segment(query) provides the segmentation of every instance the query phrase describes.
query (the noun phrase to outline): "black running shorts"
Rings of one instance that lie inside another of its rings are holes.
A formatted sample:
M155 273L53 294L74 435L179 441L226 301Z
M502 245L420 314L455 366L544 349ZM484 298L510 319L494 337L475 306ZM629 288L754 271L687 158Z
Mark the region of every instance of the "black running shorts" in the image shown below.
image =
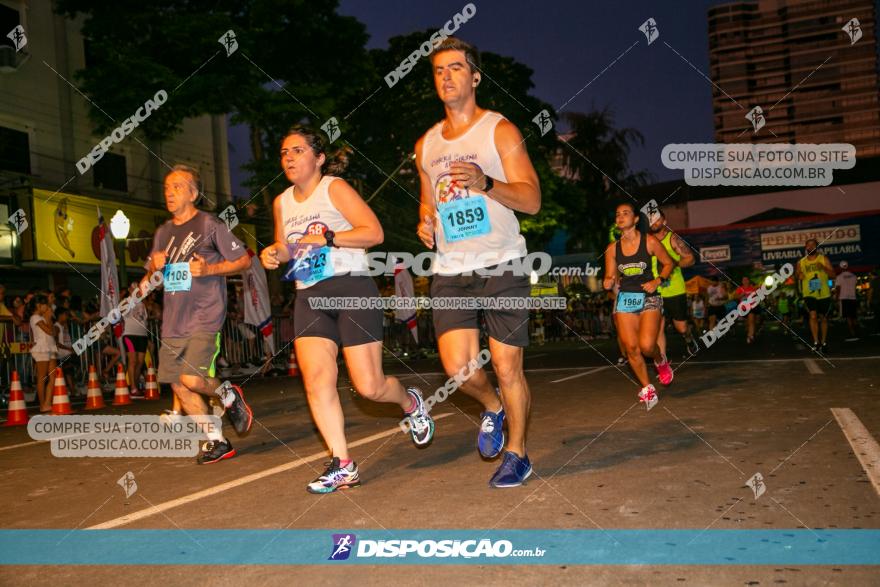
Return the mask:
M379 307L368 307L333 309L318 309L311 306L308 300L316 298L380 298L378 288L371 277L365 276L339 275L319 282L307 288L297 290L294 311L294 338L309 337L328 338L341 347L350 347L383 340L383 310Z
M494 339L508 345L527 348L529 341L529 333L528 328L529 312L528 308L492 309L437 309L437 298L516 298L529 299L531 292L529 277L524 275L518 276L508 271L500 275L482 276L477 274L448 276L436 275L432 278L431 289L431 296L434 301L433 320L437 337L448 331L458 329L480 329L479 312L483 311L488 335Z
M686 293L674 296L666 297L664 296L662 300L663 314L666 318L675 321L687 321L688 316L687 305L687 298Z
M806 308L811 312L815 312L819 315L826 315L829 313L831 297L821 299L809 296L806 296L804 300Z

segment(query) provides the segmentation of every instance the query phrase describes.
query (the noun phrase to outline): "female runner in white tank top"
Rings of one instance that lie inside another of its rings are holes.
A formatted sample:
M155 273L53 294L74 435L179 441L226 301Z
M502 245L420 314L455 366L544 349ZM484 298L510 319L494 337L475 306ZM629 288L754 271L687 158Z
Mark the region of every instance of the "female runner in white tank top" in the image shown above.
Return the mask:
M327 493L361 484L357 466L349 456L344 430L344 417L337 387L337 354L341 347L353 386L362 397L380 402L397 403L404 411L413 440L417 446L428 445L433 435L434 425L417 387L404 388L398 379L385 375L382 368L382 312L381 307L365 305L380 294L371 276L353 274L367 269L365 248L380 244L384 238L382 227L372 210L345 180L324 174L324 167L332 168L327 159L326 144L322 135L306 127L293 127L281 144L281 164L287 178L293 185L276 197L273 206L275 242L260 253L264 268L275 269L295 258L286 272L295 282L297 289L294 314L295 348L312 416L332 456L325 472L307 486L310 493ZM364 300L364 309L316 309L308 302L314 298L358 297Z

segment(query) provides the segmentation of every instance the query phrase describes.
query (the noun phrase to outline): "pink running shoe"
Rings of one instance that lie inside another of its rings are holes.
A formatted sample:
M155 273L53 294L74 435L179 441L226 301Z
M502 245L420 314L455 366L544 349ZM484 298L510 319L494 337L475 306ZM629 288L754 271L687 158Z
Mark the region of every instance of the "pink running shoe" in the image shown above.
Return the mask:
M641 389L638 395L640 402L644 402L648 411L652 408L660 401L653 385L650 384Z
M654 363L657 370L660 383L666 386L670 385L673 380L673 371L670 366L668 361L665 357L661 363Z

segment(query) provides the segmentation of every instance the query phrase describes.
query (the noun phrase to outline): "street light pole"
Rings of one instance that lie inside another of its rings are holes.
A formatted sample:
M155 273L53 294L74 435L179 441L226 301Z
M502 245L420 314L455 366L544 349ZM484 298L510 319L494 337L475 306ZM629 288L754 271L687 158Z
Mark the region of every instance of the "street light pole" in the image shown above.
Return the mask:
M120 279L121 281L120 288L127 287L128 283L126 262L125 258L125 254L127 239L130 229L130 221L121 210L118 209L110 221L110 229L113 236L121 244L121 251L119 255L120 271Z

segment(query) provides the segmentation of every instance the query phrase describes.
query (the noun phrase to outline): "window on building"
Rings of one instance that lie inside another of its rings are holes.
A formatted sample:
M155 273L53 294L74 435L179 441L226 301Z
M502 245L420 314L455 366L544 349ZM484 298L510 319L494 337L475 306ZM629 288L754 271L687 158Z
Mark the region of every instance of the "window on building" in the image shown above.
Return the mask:
M19 11L4 5L0 4L0 29L3 33L2 37L0 37L0 46L6 46L14 48L15 46L12 40L5 35L10 32L16 27L21 24Z
M29 175L31 170L29 140L29 136L27 132L20 131L3 127L0 127L0 169Z
M107 152L93 167L94 181L94 185L99 188L128 192L127 183L126 161L125 156Z

